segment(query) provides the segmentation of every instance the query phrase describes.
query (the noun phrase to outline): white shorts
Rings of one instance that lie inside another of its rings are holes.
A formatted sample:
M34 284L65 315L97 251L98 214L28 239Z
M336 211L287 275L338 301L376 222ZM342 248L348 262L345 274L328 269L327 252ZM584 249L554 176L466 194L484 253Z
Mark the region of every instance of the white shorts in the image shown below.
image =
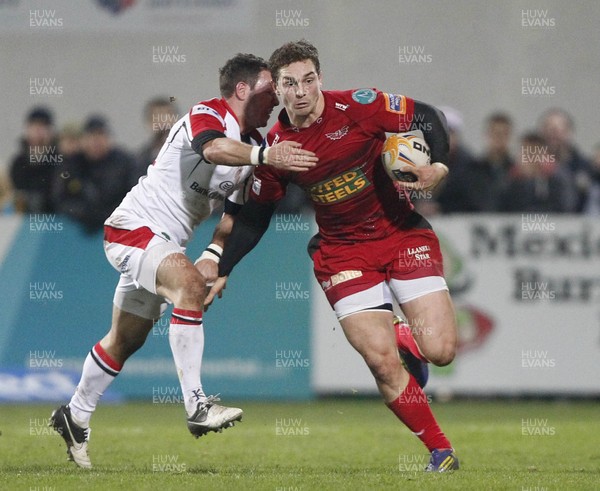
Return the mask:
M154 232L148 227L141 227L134 230L128 230L105 226L105 233L104 248L107 258L112 266L122 274L115 292L114 302L116 306L123 310L148 319L158 319L167 306L165 298L156 294L156 276L159 265L169 255L178 253L185 254L185 249L167 238Z
M122 274L116 287L113 302L115 306L124 311L138 316L147 319L155 321L159 319L166 310L168 301L162 296L152 293L140 286L135 284L133 280Z
M402 280L392 279L388 282L382 282L368 289L346 296L335 303L333 307L339 321L340 320L350 315L367 310L372 311L392 311L392 295L395 297L399 305L436 291L448 290L446 282L444 278L440 276L430 276L408 280Z

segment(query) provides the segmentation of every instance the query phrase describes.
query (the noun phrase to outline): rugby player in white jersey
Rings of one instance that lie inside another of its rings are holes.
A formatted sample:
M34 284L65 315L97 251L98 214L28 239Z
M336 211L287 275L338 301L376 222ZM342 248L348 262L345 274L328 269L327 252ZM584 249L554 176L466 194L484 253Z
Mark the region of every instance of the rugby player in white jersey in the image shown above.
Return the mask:
M105 223L104 247L108 260L121 274L114 297L112 324L106 336L93 346L84 363L81 379L71 401L52 412L50 423L66 441L69 459L84 468L92 468L88 452L89 422L100 398L131 355L143 345L149 332L165 310L167 301L174 305L169 328L169 340L181 386L187 415L187 428L196 437L231 426L242 418L242 410L216 404L217 398L204 395L200 375L204 341L202 314L208 284L216 279L218 260L235 215L244 200L245 187L254 165L270 165L283 170L303 172L314 166L317 160L314 153L302 150L300 144L287 142L267 148L261 145L263 139L256 129L265 126L273 109L278 103L268 65L263 59L247 54L237 54L220 69L220 99L216 98L198 103L173 126L155 161ZM185 249L194 229L222 204L225 210L210 244L194 264L186 257Z

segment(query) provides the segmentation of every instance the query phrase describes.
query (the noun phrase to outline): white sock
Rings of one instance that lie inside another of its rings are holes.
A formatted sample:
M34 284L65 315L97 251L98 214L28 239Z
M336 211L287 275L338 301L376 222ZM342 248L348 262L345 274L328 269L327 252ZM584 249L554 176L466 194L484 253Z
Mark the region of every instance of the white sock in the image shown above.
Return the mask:
M202 388L201 377L201 368L204 344L204 334L202 322L202 311L197 311L174 308L169 329L169 341L176 367L183 395L186 412L190 417L196 410L198 402L203 402L206 398Z
M83 367L81 379L72 398L68 405L71 411L75 423L84 428L88 428L90 419L100 398L111 383L120 372L122 366L115 362L104 350L98 342L86 357Z

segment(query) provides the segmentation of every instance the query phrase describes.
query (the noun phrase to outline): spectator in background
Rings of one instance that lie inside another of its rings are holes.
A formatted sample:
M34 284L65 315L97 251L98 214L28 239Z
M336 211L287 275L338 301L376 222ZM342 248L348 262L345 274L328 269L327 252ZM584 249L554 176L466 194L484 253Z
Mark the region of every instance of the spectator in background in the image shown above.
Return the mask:
M512 119L506 113L495 112L486 119L485 135L486 145L483 155L472 163L465 177L470 194L473 211L488 212L498 211L501 207L501 197L508 180L508 172L515 158L511 156L510 146L513 128Z
M62 164L62 157L58 154L53 124L53 115L49 109L41 105L32 109L26 117L25 126L25 132L20 144L20 152L11 160L10 171L10 177L14 191L14 202L16 211L26 213L49 213L53 211L51 200L51 185L56 168Z
M509 175L509 179L501 200L501 211L510 212L573 212L576 204L576 196L574 187L568 170L557 163L553 155L548 152L548 146L543 138L537 133L531 132L525 134L521 140L519 160L513 164Z
M136 160L131 177L130 186L135 185L140 177L146 174L147 167L153 163L160 150L174 123L179 119L176 107L169 97L156 97L147 102L144 109L144 120L149 135L149 139L142 147L136 156Z
M559 108L552 108L543 113L540 119L539 127L542 137L546 140L548 147L548 152L554 156L557 164L570 172L576 190L577 196L576 206L574 211L580 212L583 208L591 182L591 168L590 163L580 152L576 147L574 143L574 121L570 114L564 110Z
M62 155L64 159L69 159L81 151L81 129L78 124L71 123L64 126L60 132L58 138L58 148L60 155Z
M94 233L102 230L104 221L118 205L130 188L130 177L134 163L132 157L114 146L106 120L100 116L92 116L85 123L81 140L81 151L65 160L62 172L55 177L53 195L56 211L69 216L80 223L88 233Z
M474 157L461 141L461 135L463 127L463 118L460 112L450 107L439 107L446 117L449 134L448 177L441 183L436 191L432 200L421 201L416 203L417 211L427 216L437 213L471 212L477 210L477 206L470 192L468 180L468 174L474 163Z
M600 215L600 142L594 148L593 157L591 163L591 176L590 174L591 183L587 197L582 211L587 215L599 217Z

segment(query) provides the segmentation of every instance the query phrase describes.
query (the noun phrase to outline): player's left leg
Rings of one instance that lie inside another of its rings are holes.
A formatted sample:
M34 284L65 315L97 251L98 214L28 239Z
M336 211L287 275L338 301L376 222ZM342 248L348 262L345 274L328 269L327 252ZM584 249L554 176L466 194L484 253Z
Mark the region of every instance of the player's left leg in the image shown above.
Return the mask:
M390 251L394 254L388 265L389 285L407 320L407 325L398 325L396 332L399 349L410 352L416 358L441 366L449 364L454 359L457 336L454 309L448 291L443 272L443 260L438 239L428 223L422 217L414 214L415 227L399 231L389 238Z
M214 404L216 397L208 397L204 394L201 381L201 368L204 345L203 312L203 303L206 292L206 284L203 276L184 254L185 250L179 245L158 231L153 231L149 226L141 226L132 230L118 229L106 226L105 243L105 251L110 263L125 276L153 297L171 301L174 307L169 328L169 340L182 390L186 410L188 417L188 427L193 434L197 435L196 426L201 427L203 431L217 431L221 428L231 426L232 421L241 419L242 411L237 408L228 408ZM195 425L195 421L201 421L202 425Z
M416 358L439 365L447 365L454 358L456 346L456 329L454 311L443 275L442 256L437 238L431 229L422 224L423 228L406 229L392 239L398 248L397 257L389 266L389 286L404 313L409 324L403 326L398 325L396 329L397 342L400 349L404 348ZM432 448L428 445L432 457L426 470L441 472L458 468L458 461L448 440L444 437L444 441ZM410 400L400 397L390 408L398 415L411 408Z
M427 360L438 366L445 366L452 362L455 356L457 341L457 329L454 309L448 290L441 290L429 293L404 303L400 305L407 319L413 335L418 345L420 351Z
M374 377L380 392L387 406L425 445L431 453L430 464L426 470L439 471L458 469L458 460L453 453L452 445L440 428L430 408L428 399L416 379L403 368L398 355L391 313L365 310L341 318L340 323L349 342L363 357Z
M235 421L241 421L243 413L241 409L222 406L215 403L220 400L215 396L206 396L203 390L201 379L201 369L204 346L203 311L204 299L207 291L204 277L183 253L173 253L161 259L156 272L156 289L157 293L171 300L174 305L169 331L169 341L176 366L188 417L187 424L189 430L194 436L199 437L211 431L219 432L223 429L233 426Z
M439 454L440 450L452 454L451 445L440 429L432 413L425 395L413 375L409 375L400 362L393 322L392 303L392 292L387 281L388 273L382 270L381 265L387 258L396 256L395 244L389 246L382 241L359 244L335 245L320 242L313 255L315 275L336 315L350 344L361 354L375 378L378 387L387 405L394 413L427 447L432 453L432 461L436 462L437 455L443 455L444 466L436 466L435 470L443 470L449 463L452 468L457 468L459 463L453 455L449 462L445 453Z

